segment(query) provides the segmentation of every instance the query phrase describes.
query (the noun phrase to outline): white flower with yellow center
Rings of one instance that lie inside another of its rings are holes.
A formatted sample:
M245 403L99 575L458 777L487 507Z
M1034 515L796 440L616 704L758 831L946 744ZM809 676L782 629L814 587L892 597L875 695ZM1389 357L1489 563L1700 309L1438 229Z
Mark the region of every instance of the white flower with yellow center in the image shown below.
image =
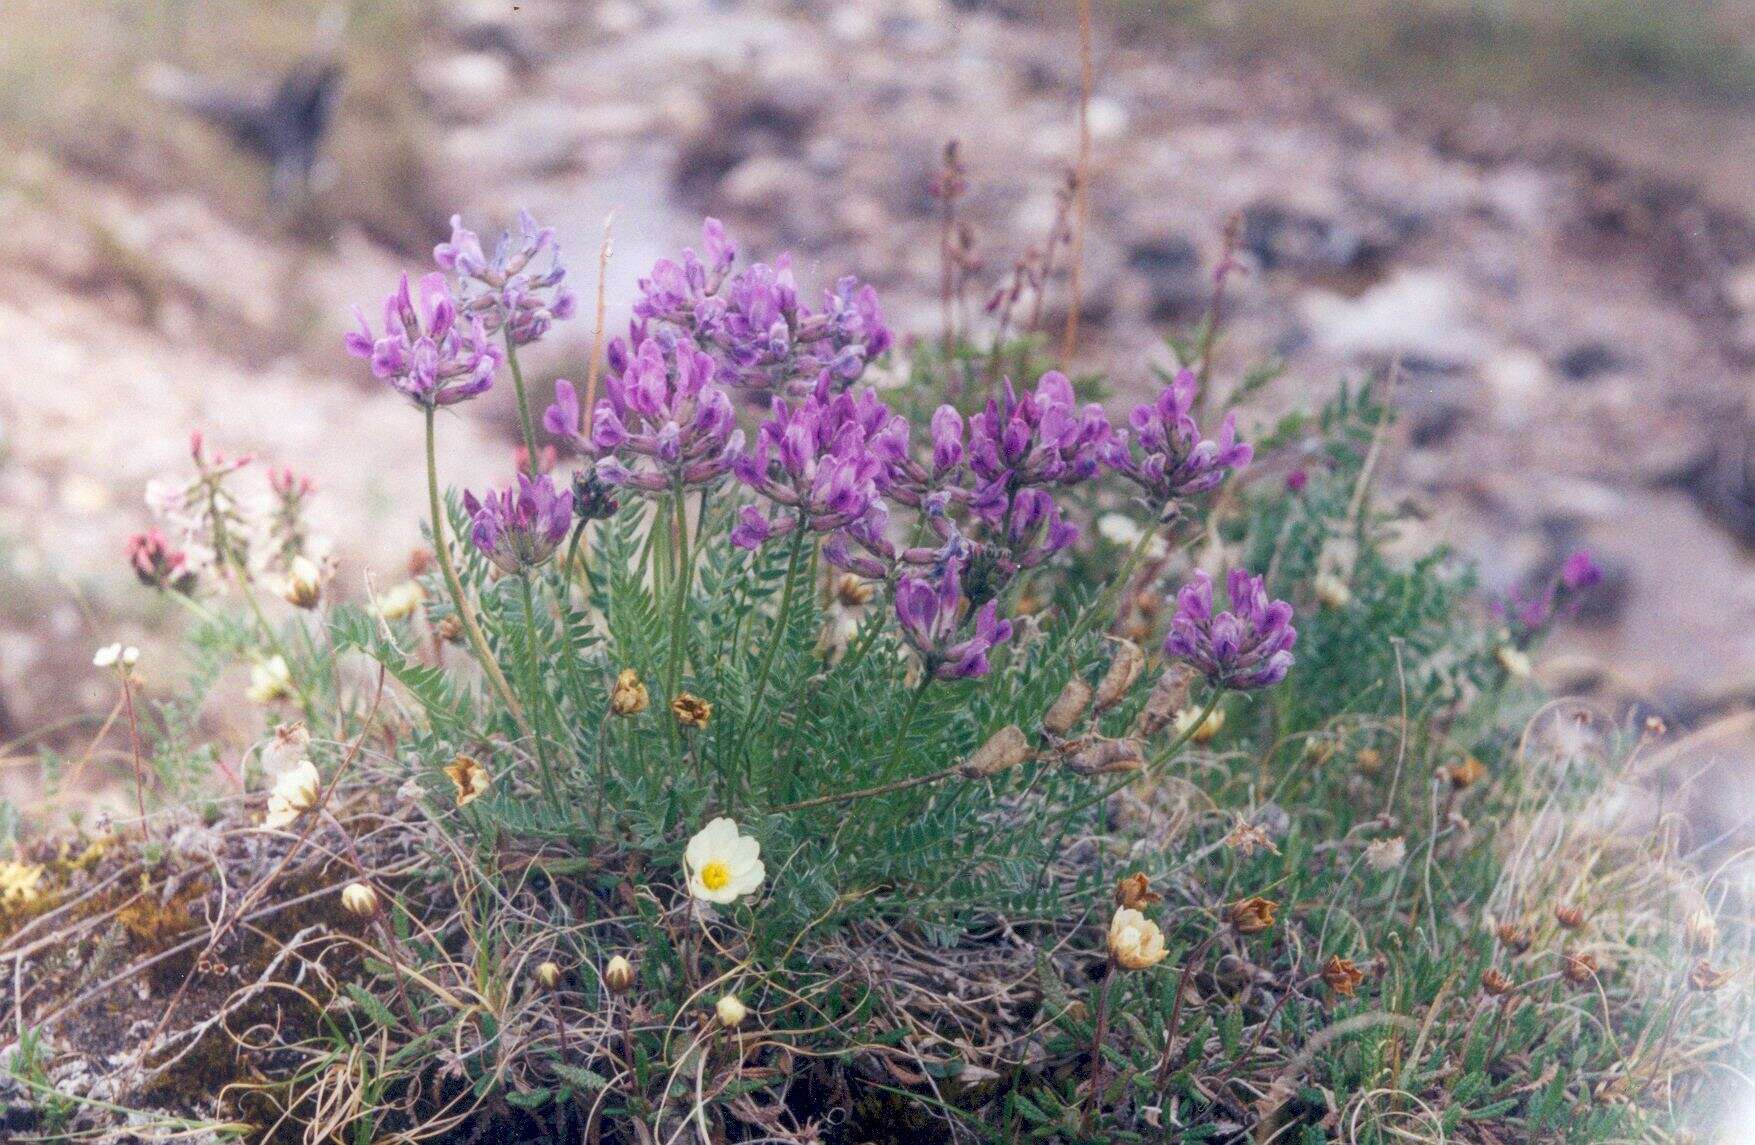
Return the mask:
M729 818L721 817L712 820L688 842L684 855L689 891L695 899L720 904L728 904L759 889L765 879L765 869L760 857L760 843L752 837L741 835L735 822Z
M316 805L321 785L320 775L311 760L302 760L279 777L269 797L267 811L262 826L263 830L274 830L286 827L296 821L303 813Z

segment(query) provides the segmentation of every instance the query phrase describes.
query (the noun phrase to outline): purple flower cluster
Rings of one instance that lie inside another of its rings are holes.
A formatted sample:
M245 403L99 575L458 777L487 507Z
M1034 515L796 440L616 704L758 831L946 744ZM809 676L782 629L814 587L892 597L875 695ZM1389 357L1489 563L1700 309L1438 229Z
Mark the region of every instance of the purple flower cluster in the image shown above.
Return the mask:
M990 600L976 611L971 632L958 641L962 593L957 561L948 562L936 580L904 575L898 582L895 593L895 611L904 639L919 655L928 676L942 680L967 679L983 677L989 672L988 651L1011 638L1011 622L997 618L997 603Z
M566 535L574 518L572 494L557 487L547 474L534 477L520 473L515 487L486 494L485 501L466 491L463 504L471 516L471 538L475 546L497 567L510 574L522 573L547 562Z
M743 440L728 395L714 383L715 361L688 340L651 336L632 349L619 337L608 346L604 393L593 413L589 442L579 437L580 407L576 389L565 379L556 382L555 401L544 413L544 425L551 433L572 438L597 458L597 473L607 483L647 492L666 492L679 486L695 488L715 483L742 452Z
M352 355L370 361L372 373L424 408L454 404L488 391L504 355L488 338L481 314L462 317L443 274L431 273L420 279L418 311L406 273L384 304L384 335L376 337L361 311L354 309L359 329L346 335L345 346Z
M1198 389L1198 380L1192 370L1183 369L1154 401L1134 407L1128 419L1135 438L1130 443L1128 430L1117 430L1103 448L1103 461L1139 486L1158 513L1167 518L1175 513L1176 500L1216 488L1230 472L1246 467L1253 458L1253 447L1236 439L1235 412L1226 414L1216 439L1203 438L1191 414Z
M1282 681L1292 666L1297 633L1291 624L1292 606L1283 600L1269 600L1263 580L1239 568L1229 572L1226 586L1232 610L1214 613L1212 580L1203 572L1195 572L1193 580L1179 591L1176 611L1164 647L1166 655L1187 661L1219 689L1249 690L1270 686Z
M1589 550L1580 549L1573 552L1563 561L1559 571L1541 592L1528 596L1514 589L1504 601L1495 603L1492 611L1508 620L1512 629L1513 642L1520 648L1526 647L1538 638L1557 616L1576 605L1580 595L1601 582L1604 574Z
M640 295L634 306L636 338L651 324L669 327L689 337L715 358L723 385L774 394L835 393L848 389L861 377L868 363L889 348L893 338L883 321L875 290L851 277L841 278L816 309L801 302L788 255L732 273L737 249L717 219L707 219L704 228L705 261L692 248L684 251L679 262L663 258L639 284Z
M1034 392L1020 399L1008 378L1001 394L988 402L984 410L970 420L967 463L980 483L973 502L977 512L992 520L1009 508L1008 496L1021 489L1074 485L1095 475L1112 430L1100 404L1077 405L1070 381L1058 370L1043 374ZM940 440L935 432L935 452Z
M576 311L575 297L564 284L565 274L553 228L539 226L528 211L519 211L517 232L504 231L488 259L476 233L462 226L460 215L451 216L451 241L436 245L433 259L441 269L456 273L465 292L464 314L481 317L489 334L504 330L515 345L527 345L540 339L555 321L570 318ZM551 253L547 270L533 271L530 264L545 250Z

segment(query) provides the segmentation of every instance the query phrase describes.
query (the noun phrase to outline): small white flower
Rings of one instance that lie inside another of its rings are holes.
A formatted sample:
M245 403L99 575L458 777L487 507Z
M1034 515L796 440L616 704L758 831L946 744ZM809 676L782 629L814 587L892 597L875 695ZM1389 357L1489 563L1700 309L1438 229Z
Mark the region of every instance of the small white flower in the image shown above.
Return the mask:
M1509 676L1520 679L1529 677L1532 670L1532 661L1526 653L1512 645L1506 644L1500 646L1496 651L1496 659Z
M1165 939L1159 926L1136 909L1121 906L1115 912L1108 933L1108 949L1116 963L1128 970L1146 969L1163 960L1167 953Z
M1129 516L1115 511L1103 515L1098 522L1098 532L1103 538L1120 547L1130 550L1139 543L1143 534L1141 525ZM1154 561L1168 555L1167 543L1160 533L1147 547L1146 556Z
M320 790L321 778L314 764L309 759L301 761L282 775L277 781L269 797L267 810L262 827L265 831L283 828L293 823L305 812L315 806Z
M121 643L113 643L97 650L92 660L93 666L100 668L112 668L120 661L123 649Z
M684 855L689 891L696 899L719 904L728 904L759 889L765 879L765 869L760 857L760 843L752 837L741 835L735 822L729 818L721 817L712 820L688 842Z
M136 665L139 659L140 655L138 648L132 646L128 646L123 649L121 656L121 662L126 667L132 667Z
M251 681L246 693L247 698L254 702L264 704L291 697L293 693L290 671L283 657L275 655L251 668Z
M401 620L413 615L422 605L426 597L425 590L418 581L409 580L395 585L377 595L368 611L387 621Z
M729 1028L735 1028L748 1018L748 1008L734 995L728 994L721 997L715 1005L716 1016L723 1025Z

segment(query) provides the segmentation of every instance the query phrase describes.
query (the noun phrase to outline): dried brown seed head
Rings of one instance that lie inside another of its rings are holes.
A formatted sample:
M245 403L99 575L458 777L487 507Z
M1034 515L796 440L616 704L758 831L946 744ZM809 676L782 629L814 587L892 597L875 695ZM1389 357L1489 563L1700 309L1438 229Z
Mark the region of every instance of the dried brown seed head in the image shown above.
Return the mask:
M1583 908L1570 904L1556 904L1553 911L1555 919L1562 928L1569 930L1577 930L1582 928L1586 920L1586 915Z
M844 574L836 579L834 586L835 601L845 608L857 608L866 605L873 597L875 586L872 582L850 574Z
M1320 977L1324 984L1341 997L1351 998L1355 996L1356 989L1364 978L1364 974L1353 961L1337 956L1331 956L1324 964L1320 973Z
M436 627L436 633L441 640L450 643L458 643L463 637L463 626L460 618L454 614L448 614L441 619Z
M1561 976L1570 984L1580 986L1587 985L1594 981L1599 969L1598 959L1593 955L1588 953L1562 952Z
M1721 971L1714 968L1706 960L1701 960L1694 966L1688 977L1689 986L1697 992L1714 992L1726 985L1732 978L1730 971Z
M1469 755L1452 764L1444 774L1453 787L1458 790L1464 790L1478 783L1488 775L1488 769L1476 757Z
M1504 996L1515 989L1515 982L1497 969L1490 968L1483 973L1481 980L1481 987L1486 994L1497 997Z
M699 697L685 692L673 699L670 706L674 717L684 726L702 730L707 726L712 714L712 704Z
M1359 772L1370 775L1381 771L1383 764L1383 757L1381 752L1375 748L1368 747L1360 750L1356 757L1356 767Z
M1280 904L1258 896L1253 896L1233 904L1228 910L1228 921L1240 934L1253 935L1270 929L1275 924L1275 912Z
M613 714L626 717L636 715L646 710L650 703L649 691L633 668L627 668L619 673L611 692L610 709Z
M1225 845L1238 855L1245 858L1253 854L1258 850L1266 850L1271 853L1278 854L1277 848L1266 831L1254 824L1239 818L1223 841Z
M1510 923L1499 923L1494 930L1495 937L1509 952L1515 955L1525 953L1532 946L1533 938L1529 932Z
M474 801L487 791L492 781L491 776L481 764L472 757L460 754L443 770L454 786L456 807L463 807Z
M1095 740L1068 757L1066 763L1068 768L1078 774L1088 776L1137 771L1143 768L1145 760L1139 743L1133 740Z
M1148 876L1142 872L1135 872L1119 878L1115 886L1114 900L1117 906L1138 910L1162 901L1162 896L1151 890Z

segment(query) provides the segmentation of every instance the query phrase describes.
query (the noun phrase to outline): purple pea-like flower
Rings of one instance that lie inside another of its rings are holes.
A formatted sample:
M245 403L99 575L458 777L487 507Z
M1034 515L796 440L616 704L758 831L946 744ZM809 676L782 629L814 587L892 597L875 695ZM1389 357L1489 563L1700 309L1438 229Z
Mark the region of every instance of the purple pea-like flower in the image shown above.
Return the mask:
M489 341L481 315L462 316L443 276L434 272L420 279L417 305L406 274L384 304L384 335L376 337L361 311L355 307L359 330L346 334L345 345L350 354L370 362L372 373L424 408L454 404L487 391L503 358L503 351Z
M452 239L435 247L434 260L441 269L455 273L465 290L464 313L480 316L489 334L504 330L514 345L527 345L540 339L556 321L571 318L576 311L576 300L564 283L566 274L552 228L539 226L528 211L519 211L517 231L503 232L491 258L485 257L478 235L462 226L460 215L451 216ZM545 250L551 253L548 268L533 272L531 262Z
M921 658L927 675L940 680L969 679L985 676L990 669L986 653L1012 636L1012 623L997 617L997 601L988 600L975 614L972 631L960 641L956 639L960 628L959 613L962 598L957 561L949 562L935 580L907 575L898 580L895 592L895 611L905 640Z
M500 570L517 575L541 565L552 556L571 526L574 506L571 492L558 488L547 474L534 477L519 473L516 487L488 493L483 500L466 491L463 504L471 517L471 541Z
M1216 439L1203 438L1191 413L1199 386L1194 371L1183 369L1154 401L1135 407L1128 417L1134 440L1126 430L1118 430L1103 448L1103 460L1112 468L1137 484L1162 516L1173 514L1177 500L1218 487L1230 472L1245 468L1253 458L1253 447L1236 439L1235 412L1226 414Z
M1270 686L1284 679L1295 660L1291 651L1298 635L1291 624L1293 610L1288 602L1269 599L1262 579L1241 568L1229 572L1226 586L1232 610L1214 613L1212 580L1202 571L1178 593L1177 609L1164 645L1165 655L1184 660L1201 672L1218 689L1249 690Z
M1569 555L1563 563L1560 574L1561 585L1568 591L1577 592L1596 586L1603 578L1602 570L1589 550L1581 549Z
M594 411L589 441L579 435L579 399L573 385L563 379L556 383L556 399L544 412L544 425L550 432L574 439L585 451L597 457L597 472L605 482L647 492L703 487L719 481L742 451L743 436L726 393L714 383L715 362L688 340L650 336L631 349L621 337L611 341L603 394Z
M991 521L1004 513L1010 493L1022 488L1072 485L1096 475L1102 451L1113 433L1100 404L1076 405L1070 380L1055 370L1042 376L1034 392L1020 399L1008 378L1001 395L989 401L985 409L969 421L968 465L982 485L973 502L978 516Z

